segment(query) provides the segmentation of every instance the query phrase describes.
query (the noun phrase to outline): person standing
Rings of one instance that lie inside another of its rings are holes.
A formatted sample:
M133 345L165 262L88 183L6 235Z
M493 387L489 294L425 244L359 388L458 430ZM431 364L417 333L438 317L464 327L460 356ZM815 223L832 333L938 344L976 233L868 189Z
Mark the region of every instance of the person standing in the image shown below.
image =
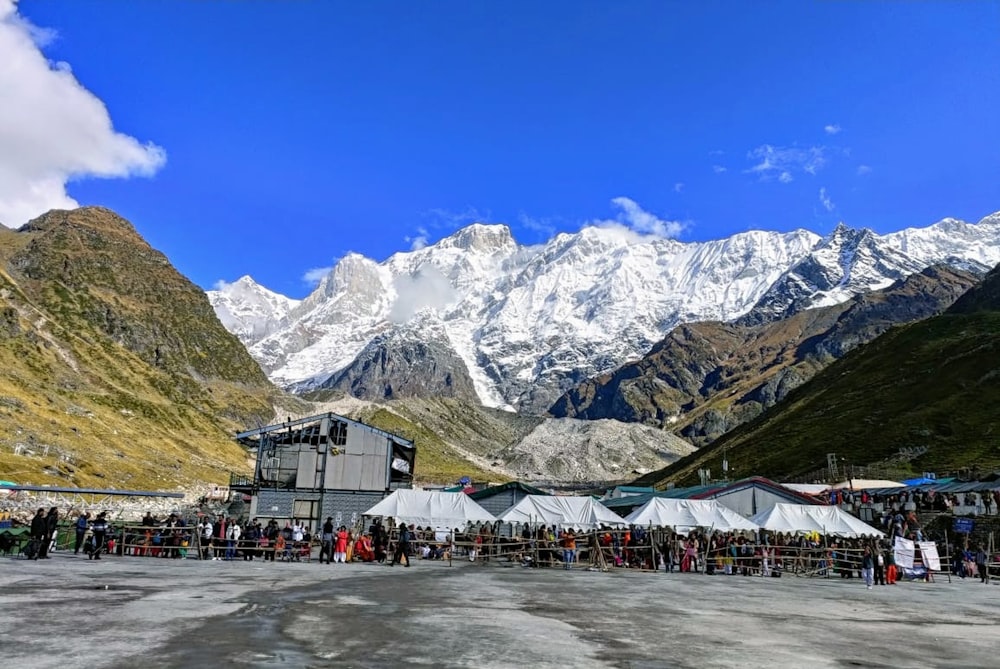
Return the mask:
M978 545L975 554L975 562L977 571L982 583L986 583L988 574L988 556L986 551L982 545Z
M101 511L94 521L92 526L93 540L93 549L87 559L101 559L100 555L105 546L106 537L108 529L108 524L106 518L106 512Z
M348 549L349 535L345 526L343 525L339 527L335 537L334 561L336 562L345 563Z
M47 530L47 517L46 519L44 508L39 508L32 520L30 528L30 540L35 543L33 554L29 557L36 560L41 556L41 547L44 543Z
M201 560L208 560L212 542L213 534L213 525L208 516L206 515L201 518L198 527L199 537L201 552Z
M861 573L867 588L867 589L872 590L873 584L874 562L871 549L868 545L864 549L864 553L862 559L862 566Z
M328 517L322 526L321 543L321 548L318 561L323 564L325 555L327 564L332 564L333 558L334 525L332 517Z
M874 557L874 579L876 584L886 586L885 570L886 572L884 552L880 546L876 545Z
M75 540L74 555L77 555L83 545L87 531L89 527L89 520L90 516L89 512L83 512L78 518L75 524Z
M572 528L565 529L561 536L561 540L563 551L563 568L567 570L572 569L572 565L575 561L576 549L576 536Z
M411 535L407 525L403 522L400 526L397 544L390 566L394 566L397 562L401 562L404 557L406 561L405 566L410 567L410 541Z

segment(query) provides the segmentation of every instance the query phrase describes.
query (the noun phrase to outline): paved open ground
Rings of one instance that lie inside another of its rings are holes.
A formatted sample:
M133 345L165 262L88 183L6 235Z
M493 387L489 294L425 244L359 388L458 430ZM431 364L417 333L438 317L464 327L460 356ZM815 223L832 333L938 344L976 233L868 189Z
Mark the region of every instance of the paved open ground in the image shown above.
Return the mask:
M43 562L0 557L0 654L6 667L340 667L747 667L991 667L1000 664L1000 587L972 582L907 583L868 591L857 580L823 579L587 572L415 561L412 568L363 565L276 564L106 557L99 562L58 554Z

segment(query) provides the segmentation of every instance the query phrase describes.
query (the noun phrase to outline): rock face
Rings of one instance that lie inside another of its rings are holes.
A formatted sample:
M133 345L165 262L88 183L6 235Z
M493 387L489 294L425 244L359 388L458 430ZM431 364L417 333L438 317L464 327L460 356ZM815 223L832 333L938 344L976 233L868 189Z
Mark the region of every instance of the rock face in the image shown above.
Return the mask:
M613 418L670 428L696 445L705 445L735 427L754 418L779 401L829 363L879 336L892 326L919 320L941 312L978 281L977 275L944 267L931 267L879 291L857 295L840 304L802 311L777 322L753 312L733 323L705 322L679 326L639 361L586 382L561 397L549 411L554 416L593 419ZM762 308L769 313L774 302L766 301Z
M405 328L394 329L373 339L348 367L320 384L320 388L338 390L364 400L400 399L411 397L431 397L476 400L475 389L464 362L454 351L443 328Z
M19 480L100 487L161 488L168 484L223 480L231 469L245 469L245 457L232 440L232 430L272 418L274 388L240 342L221 325L203 291L177 272L166 258L142 239L130 223L105 208L49 212L16 231L0 229L0 395L8 401L0 402L0 471L19 472Z
M1000 397L1000 269L993 269L981 284L967 292L942 314L892 329L839 359L794 390L780 404L668 468L639 479L638 484L654 485L695 480L698 467L717 466L724 448L730 463L742 470L773 477L802 475L825 468L828 453L855 465L901 460L913 471L957 472L961 470L987 472L1000 465L1000 451L995 436L1000 427L994 408Z
M224 323L250 344L250 351L276 384L308 391L371 358L370 342L396 329L434 339L431 329L443 329L451 349L462 361L481 403L541 415L562 395L582 382L642 357L678 325L706 321L732 322L745 316L759 325L792 316L805 309L844 303L855 295L880 289L936 263L983 271L1000 261L1000 216L990 216L975 224L948 219L927 227L885 235L841 226L825 237L803 230L786 233L751 231L720 240L692 244L641 235L619 227L586 227L574 234L559 234L541 246L519 246L506 226L474 224L422 250L396 254L380 263L353 253L344 257L311 295L297 305L251 294L254 304L241 308L238 282L210 295ZM245 320L232 315L252 312Z

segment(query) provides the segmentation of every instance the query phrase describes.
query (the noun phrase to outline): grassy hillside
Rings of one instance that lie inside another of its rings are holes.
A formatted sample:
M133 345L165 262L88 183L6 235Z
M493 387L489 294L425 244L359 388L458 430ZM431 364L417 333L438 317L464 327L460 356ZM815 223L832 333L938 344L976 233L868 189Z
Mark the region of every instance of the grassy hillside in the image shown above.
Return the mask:
M975 466L983 470L1000 467L1000 419L995 410L1000 397L1000 307L995 298L1000 275L995 269L977 291L975 301L960 299L948 313L920 322L895 328L838 361L789 394L784 401L750 423L733 430L709 446L667 468L638 480L642 484L664 485L669 481L692 482L699 467L720 468L723 448L739 475L791 476L824 467L827 453L833 452L853 464L866 464L893 457L901 447L927 446L927 453L912 463L915 471L946 471Z
M36 484L155 489L227 480L229 470L248 471L246 456L231 438L236 429L272 418L272 402L278 394L237 339L222 328L202 291L176 271L162 254L149 247L128 222L104 208L50 212L17 231L0 230L0 478Z

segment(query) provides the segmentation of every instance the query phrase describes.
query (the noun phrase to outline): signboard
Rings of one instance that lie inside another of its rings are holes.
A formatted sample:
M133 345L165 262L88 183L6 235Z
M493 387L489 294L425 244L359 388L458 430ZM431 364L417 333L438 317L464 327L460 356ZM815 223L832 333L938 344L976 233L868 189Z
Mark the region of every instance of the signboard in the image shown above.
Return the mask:
M922 562L929 570L936 571L941 571L941 566L936 544L933 542L924 541L917 544L920 550Z
M973 531L974 523L973 519L969 518L955 518L953 521L953 531L957 533L963 533L968 534Z
M914 564L915 545L913 541L900 537L896 537L893 549L894 553L894 559L897 567L902 568L912 569Z

